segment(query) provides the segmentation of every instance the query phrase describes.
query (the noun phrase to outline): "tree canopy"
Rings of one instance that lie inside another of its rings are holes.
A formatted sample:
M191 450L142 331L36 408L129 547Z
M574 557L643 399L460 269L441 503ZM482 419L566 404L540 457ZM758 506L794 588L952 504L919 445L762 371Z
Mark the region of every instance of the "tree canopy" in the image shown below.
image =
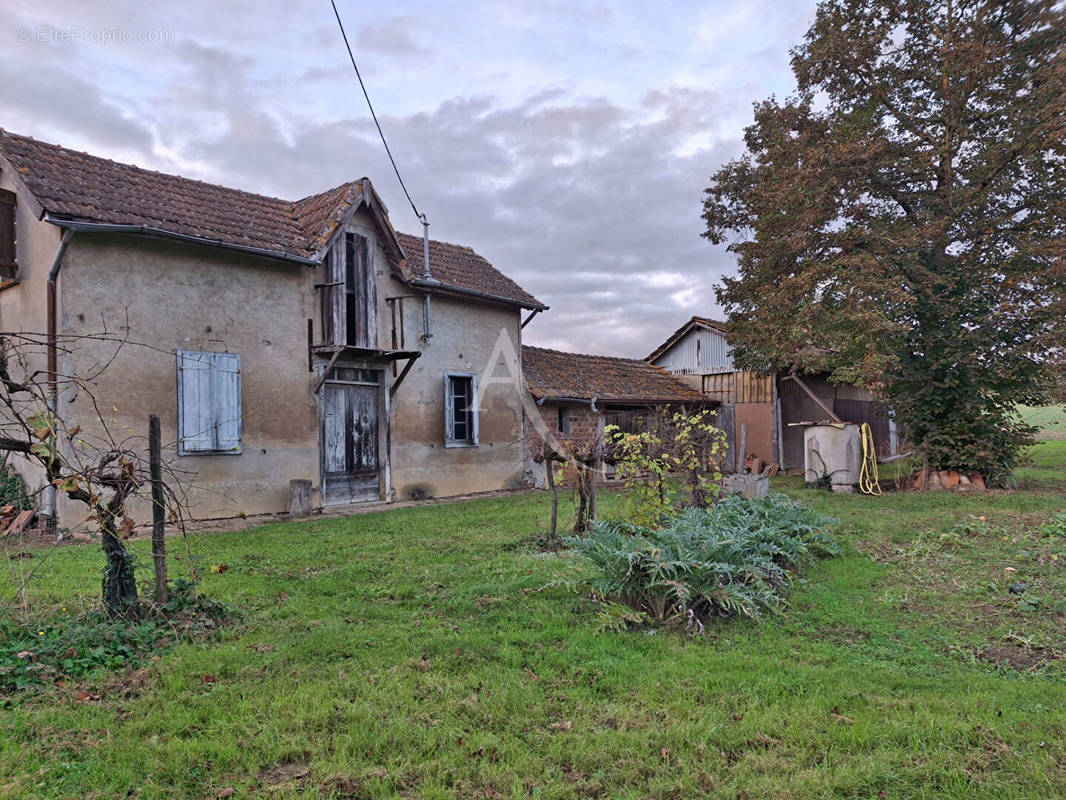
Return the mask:
M1066 278L1066 10L1054 0L823 0L803 42L791 52L797 91L783 102L773 97L755 105L754 122L745 133L747 152L715 173L704 201L705 236L738 254L739 275L724 281L718 297L730 317L737 360L748 368L792 368L830 373L833 380L864 383L886 398L931 467L974 469L994 479L1007 479L1031 431L1013 416L1015 405L1044 401L1059 368Z

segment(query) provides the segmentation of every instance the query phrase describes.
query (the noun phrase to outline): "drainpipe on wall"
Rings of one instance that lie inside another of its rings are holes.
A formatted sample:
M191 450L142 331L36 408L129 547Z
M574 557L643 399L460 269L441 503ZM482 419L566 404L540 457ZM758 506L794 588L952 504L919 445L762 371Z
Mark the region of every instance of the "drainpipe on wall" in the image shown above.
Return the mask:
M65 253L74 234L72 229L66 228L63 233L61 241L48 274L47 285L47 337L48 409L54 416L57 412L58 402L57 311L57 281ZM52 526L57 526L56 487L50 483L45 488L42 514L50 519Z
M430 257L429 234L428 235L429 224L425 215L423 213L421 220L423 227L423 280L429 282L433 282L430 266ZM432 337L431 306L431 295L427 292L424 297L424 333L423 337L427 344Z

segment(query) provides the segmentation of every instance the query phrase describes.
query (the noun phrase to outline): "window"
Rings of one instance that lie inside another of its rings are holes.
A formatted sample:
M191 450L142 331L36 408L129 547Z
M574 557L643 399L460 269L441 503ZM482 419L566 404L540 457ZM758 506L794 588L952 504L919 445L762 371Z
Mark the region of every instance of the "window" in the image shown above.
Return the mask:
M377 385L380 381L380 371L366 369L343 367L337 367L330 371L326 379L332 382L336 382L366 384L372 384Z
M449 373L445 375L445 446L478 446L477 375Z
M240 360L239 354L189 351L178 351L177 360L179 454L206 453L241 453L242 410Z
M339 238L326 257L326 282L315 286L320 292L320 308L322 320L322 344L372 349L378 345L375 272L373 258L375 242L367 236L349 231Z
M16 254L16 243L17 239L16 222L17 201L15 193L0 189L0 282L16 279L18 272Z
M570 435L571 431L570 424L570 415L568 407L559 407L558 412L558 432L563 435Z

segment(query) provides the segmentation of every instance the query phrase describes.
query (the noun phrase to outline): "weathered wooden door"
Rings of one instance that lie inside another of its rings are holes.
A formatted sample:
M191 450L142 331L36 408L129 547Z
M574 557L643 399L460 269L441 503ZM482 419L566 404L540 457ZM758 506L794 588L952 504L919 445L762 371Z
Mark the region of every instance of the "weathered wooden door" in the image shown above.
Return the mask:
M326 382L323 387L322 441L324 464L324 500L327 505L369 501L379 499L378 416L378 387Z

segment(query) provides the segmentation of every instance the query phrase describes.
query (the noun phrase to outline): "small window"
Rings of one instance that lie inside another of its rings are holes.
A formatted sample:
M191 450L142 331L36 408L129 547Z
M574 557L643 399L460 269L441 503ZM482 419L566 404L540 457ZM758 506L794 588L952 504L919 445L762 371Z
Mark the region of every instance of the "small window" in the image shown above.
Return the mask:
M210 453L241 453L242 409L240 360L239 354L189 351L177 351L179 454Z
M379 384L380 371L356 368L338 367L331 370L328 376L328 380L332 382L356 383L365 384Z
M560 407L558 410L558 432L563 435L570 435L571 431L570 424L570 415L568 407Z
M476 446L478 441L477 381L475 374L446 374L445 379L445 446Z
M14 280L18 277L17 256L17 237L16 222L17 200L15 193L5 190L0 190L0 282Z

